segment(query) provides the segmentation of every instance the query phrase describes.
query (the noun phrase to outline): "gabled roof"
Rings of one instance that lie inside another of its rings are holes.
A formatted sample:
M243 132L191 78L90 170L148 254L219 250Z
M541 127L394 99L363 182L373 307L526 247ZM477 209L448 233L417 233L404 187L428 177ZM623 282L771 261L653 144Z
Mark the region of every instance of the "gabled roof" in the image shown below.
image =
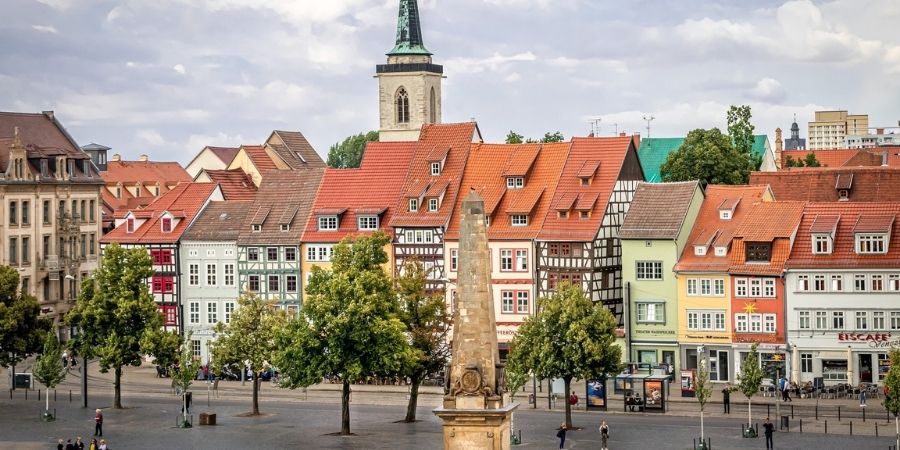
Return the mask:
M410 163L416 148L416 142L369 142L366 147L360 167L353 169L326 169L325 174L302 238L303 242L338 242L346 236L362 233L358 229L358 216L378 216L380 230L392 235L393 229L389 226L393 214L398 206L398 199L403 197L402 191ZM318 231L317 214L321 213L327 215L339 215L338 229L333 231Z
M204 241L237 241L240 229L248 213L250 205L250 201L211 201L183 235L181 240Z
M267 141L267 145L272 149L285 164L292 169L307 168L324 168L326 164L301 132L295 131L291 131L275 130Z
M705 197L688 239L688 243L675 266L675 272L726 272L731 264L728 256L715 256L714 251L708 251L703 255L696 255L694 245L704 245L712 239L711 246L716 247L726 247L730 253L734 230L739 227L754 208L756 204L765 201L771 201L771 194L766 186L748 186L708 185L705 191ZM738 201L729 220L723 220L720 216L720 205L724 202L733 202Z
M226 169L224 170L204 170L211 181L220 185L224 198L229 201L232 200L239 201L254 200L257 189L250 176L240 169Z
M506 164L506 168L502 174L506 177L521 177L526 176L531 169L540 150L541 146L537 144L519 144L519 149L512 153Z
M811 268L845 268L849 269L862 268L875 268L894 269L900 266L900 223L896 220L890 220L888 246L886 254L857 254L855 250L855 234L860 223L882 222L879 225L886 225L889 218L900 215L900 203L872 203L828 202L826 203L809 203L805 208L795 242L786 265L788 269ZM818 234L814 230L818 218L823 216L832 217L840 217L833 237L832 254L812 254L812 234Z
M836 228L840 220L840 215L818 214L815 217L810 228L810 233L817 234L829 234L833 236L836 230Z
M120 182L124 185L134 184L138 182L147 185L155 185L158 181L162 189L166 185L172 185L182 182L188 182L192 181L191 177L179 163L175 162L149 161L117 161L109 160L107 164L107 170L100 172L102 179L109 185L114 185Z
M389 225L393 227L446 227L456 203L460 184L473 141L478 138L476 124L472 122L451 124L427 124L423 125L404 183L404 188L400 190L407 195L419 195L418 187L444 181L448 184L438 212L430 212L424 207L420 207L417 212L409 212L408 207L408 199L404 196L396 200L396 207ZM435 148L449 148L440 176L432 176L429 158Z
M672 138L645 138L641 140L638 152L643 170L647 181L652 182L658 182L662 181L660 170L661 166L667 159L669 154L678 150L684 142L685 137L676 137ZM755 135L751 153L755 156L764 158L767 150L768 137L765 135Z
M612 192L629 158L634 158L635 169L640 170L636 161L637 156L632 137L627 136L617 137L583 137L573 138L568 156L555 190L552 194L554 208L548 211L544 224L537 237L538 240L579 241L592 241L598 234ZM568 218L560 217L558 208L574 200L576 207L592 202L590 217L584 219L578 214L570 214ZM589 185L584 186L579 175L586 163L592 161L601 161L600 165ZM642 179L639 175L632 179Z
M792 242L801 221L805 202L783 201L758 203L735 231L734 236L733 250L730 255L731 264L729 268L729 273L768 276L782 276L785 262L790 254ZM746 262L746 247L747 243L771 243L770 259L768 263Z
M138 213L148 219L132 233L127 233L125 222L119 225L101 238L101 243L111 243L115 242L143 244L156 243L177 243L195 217L199 214L206 203L211 200L221 199L221 195L217 185L213 183L204 183L182 182L161 196ZM183 218L179 221L171 232L167 233L161 231L160 219L166 212L179 211L183 212Z
M687 182L663 183L649 183L643 182L638 185L624 222L620 228L618 235L620 239L677 239L681 231L695 192L699 187L699 182L695 181Z
M241 148L235 147L218 147L208 146L207 149L221 161L223 162L226 167L232 162L234 158L237 154Z
M268 154L264 146L242 146L241 150L245 152L250 160L260 173L278 169L278 167Z
M750 184L769 184L777 199L818 202L839 201L838 179L849 180L849 175L853 175L852 185L847 199L852 202L881 202L900 201L900 169L888 167L841 167L836 168L809 168L786 170L775 172L751 172Z
M484 198L486 211L491 212L488 233L489 239L507 240L520 239L534 239L540 231L549 211L553 196L572 144L564 142L543 144L480 144L473 147L466 167L461 189L465 192L474 191ZM524 187L510 190L506 186L506 175L509 161L527 161L531 168L525 180ZM456 203L447 233L447 239L459 240L460 222L460 212L464 195ZM513 215L528 215L527 226L512 226L511 219Z
M298 245L322 179L324 169L316 168L312 169L288 170L273 170L263 173L261 184L239 231L238 245ZM286 231L282 231L282 223L280 223L287 211L296 209ZM262 226L260 231L252 231L253 224Z

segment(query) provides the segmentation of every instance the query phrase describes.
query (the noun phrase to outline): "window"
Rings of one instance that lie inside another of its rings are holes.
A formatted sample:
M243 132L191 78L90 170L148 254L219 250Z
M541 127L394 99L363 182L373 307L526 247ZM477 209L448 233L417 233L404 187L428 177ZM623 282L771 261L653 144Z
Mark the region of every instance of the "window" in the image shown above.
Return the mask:
M441 163L439 162L432 162L431 165L431 175L434 176L440 175L441 171Z
M217 307L217 303L209 302L207 305L207 324L214 324L218 322Z
M22 249L21 256L21 260L23 264L30 264L30 238L27 236L22 236L21 239ZM84 236L82 236L81 246L82 252L82 256L84 256Z
M528 216L526 215L512 215L511 218L511 225L514 226L527 226L528 224Z
M591 217L590 216L591 212L582 210L582 211L579 212L579 218L583 219L587 219Z
M172 260L172 249L157 249L150 251L151 257L154 265L171 265L173 261Z
M813 369L812 365L813 359L813 355L810 353L800 353L800 366L801 372L806 373L812 373Z
M699 329L699 312L688 312L687 315L688 320L687 321L689 330L695 330Z
M91 223L95 222L96 220L96 205L95 200L90 200L89 205L89 219Z
M867 291L867 282L866 275L860 274L856 274L858 275L854 275L854 290L858 292L863 292Z
M260 288L260 282L259 275L249 275L248 278L248 290L252 292L259 292Z
M247 250L247 257L248 261L259 261L259 248L255 247L249 247Z
M500 250L500 271L512 271L513 263L512 250Z
M823 330L828 329L828 319L826 311L816 311L816 330Z
M189 322L192 324L200 324L200 306L199 302L190 302L189 307Z
M314 262L329 262L333 254L333 245L307 245L307 261Z
M872 311L872 330L886 330L885 321L885 311Z
M135 219L131 217L130 217L126 219L126 232L129 233L133 233L135 230Z
M700 295L705 296L707 296L711 295L711 280L709 279L701 279L700 282Z
M515 267L515 271L524 272L528 270L528 251L523 249L515 250L516 256Z
M161 226L162 232L167 233L171 232L172 230L172 218L168 217L163 217L161 220Z
M206 281L207 286L216 286L217 282L217 264L207 264L206 269L207 280Z
M189 285L194 286L199 286L199 264L189 264Z
M870 284L871 291L876 291L876 292L884 290L884 279L883 275L875 274L876 275L871 275Z
M900 275L896 274L892 274L888 276L888 289L891 291L896 291L900 290Z
M804 330L811 329L811 320L809 311L799 311L798 314L799 329Z
M233 313L234 312L235 304L234 302L226 302L224 305L224 323L229 324Z
M439 207L439 200L436 198L431 198L429 199L428 200L428 209L430 212L434 212L438 211Z
M762 330L762 314L749 314L749 318L750 330L751 333L760 333Z
M410 115L409 100L407 92L402 86L397 93L395 101L395 105L397 113L396 119L398 124L405 124L410 122Z
M155 294L169 294L174 293L174 278L171 276L156 275L151 278L152 286L152 292Z
M323 216L318 218L318 230L330 231L337 230L338 224L337 216Z
M727 254L727 247L723 246L716 246L714 250L714 252L715 256L719 256L719 257L728 255Z
M875 254L886 253L886 247L887 236L883 234L856 234L856 252L860 254Z
M9 225L16 225L18 218L18 203L12 200L9 204Z
M746 262L769 262L771 254L771 243L746 243Z
M458 267L458 249L453 248L455 249L450 249L450 271L453 272L457 271Z
M268 275L268 292L278 292L280 289L280 277L277 275Z
M764 333L776 333L776 315L772 314L766 314L763 316L764 322Z
M813 244L812 252L815 254L828 254L832 253L832 249L831 238L829 235L813 235L812 240L812 246Z
M762 297L762 280L758 279L749 279L750 286L750 290L749 297Z
M857 311L855 314L855 320L856 330L868 330L868 313L864 311Z
M900 330L900 311L891 311L890 314L890 329L893 330Z
M662 261L636 261L636 278L639 280L663 280L662 269Z
M698 280L696 279L688 279L687 282L687 295L694 296L698 295L698 288L697 290Z
M725 319L726 315L724 311L721 312L717 312L713 315L715 320L714 325L716 331L726 331Z
M772 298L776 298L776 284L775 279L769 278L763 280L763 297ZM824 280L823 283L824 285Z
M278 261L278 248L276 247L267 247L266 252L267 250L267 261Z
M527 314L529 311L529 291L516 291L517 307L517 313L522 314Z
M735 316L736 324L736 332L748 332L748 314L738 314Z
M637 323L665 323L665 304L660 302L639 302L636 304L637 308Z
M286 247L284 250L284 256L285 254L284 260L286 261L293 262L297 260L297 249L293 247Z
M830 280L831 278L831 289L832 291L836 291L838 292L843 290L843 276L841 275L831 275Z
M719 210L720 219L723 220L730 220L732 216L732 211L730 210Z
M513 299L514 291L501 291L501 311L504 313L513 313Z
M50 224L51 222L50 207L50 201L44 199L42 209L42 213L43 223L46 224Z
M735 281L735 296L740 297L748 297L748 280L745 278L736 278Z
M225 286L234 286L234 264L224 264L223 268L224 276L224 282Z
M282 224L280 225L280 229L282 232L286 232L290 231L290 224Z
M724 294L724 289L725 291L724 284L725 286L724 280L720 279L715 279L714 282L714 295L719 296L723 296Z
M832 312L832 329L839 330L844 330L844 313L839 311L834 311L836 312Z
M22 201L21 210L21 225L28 225L30 222L30 201Z
M708 312L700 312L700 327L704 330L708 330L712 328L712 314Z
M377 230L379 227L379 220L377 216L359 216L358 219L358 230Z
M416 198L412 198L410 199L409 200L409 212L417 212L418 210L418 199Z
M518 189L524 187L524 177L507 177L507 188L512 189Z
M287 275L285 276L286 284L286 291L289 292L293 293L297 292L297 276L295 275Z
M252 224L251 227L251 231L254 232L261 232L262 226L261 224Z
M694 250L695 255L700 256L705 256L706 254L706 247L704 246L696 246L695 245Z

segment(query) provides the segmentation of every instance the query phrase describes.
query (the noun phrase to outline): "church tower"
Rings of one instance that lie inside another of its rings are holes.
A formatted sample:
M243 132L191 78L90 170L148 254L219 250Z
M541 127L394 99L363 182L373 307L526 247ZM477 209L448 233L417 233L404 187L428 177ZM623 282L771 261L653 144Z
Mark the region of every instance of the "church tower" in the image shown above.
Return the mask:
M395 46L387 55L387 64L376 65L376 77L379 81L379 110L380 116L379 137L381 141L413 141L418 140L420 130L425 123L441 123L441 84L443 76L443 66L432 64L432 54L424 47L418 9L417 0L400 0L396 42Z

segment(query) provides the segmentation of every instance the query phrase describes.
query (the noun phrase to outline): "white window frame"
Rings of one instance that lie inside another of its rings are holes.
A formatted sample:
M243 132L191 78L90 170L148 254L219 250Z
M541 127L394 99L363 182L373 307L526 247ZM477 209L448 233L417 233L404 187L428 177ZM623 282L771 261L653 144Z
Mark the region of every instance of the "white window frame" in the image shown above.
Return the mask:
M725 296L725 280L721 279L713 279L713 295L718 296Z
M885 234L860 233L855 235L855 248L857 254L883 254L887 252L888 244L888 236Z
M235 264L223 264L224 286L235 286Z
M330 216L319 216L317 222L318 226L318 230L323 231L334 231L338 229L338 219L336 215Z
M698 296L698 287L699 283L698 279L694 278L688 278L686 284L686 292L688 296Z
M330 262L330 260L333 255L333 244L307 244L306 251L307 249L306 256L308 262Z
M889 317L890 321L890 330L894 331L896 330L900 330L900 311L890 311Z
M507 189L520 189L524 187L524 177L507 177Z
M199 264L191 263L189 266L189 277L188 284L191 286L199 286Z
M432 176L436 176L440 175L442 166L440 162L432 162L431 165L431 174Z
M528 215L515 214L510 217L511 222L511 226L516 227L522 227L528 225Z
M735 278L735 297L748 297L749 289L749 282L747 278Z
M418 198L411 198L409 199L408 208L409 212L417 212L418 210Z
M515 249L515 263L514 270L518 272L528 272L528 249Z
M699 312L693 311L687 311L687 326L688 330L699 330Z
M829 317L827 311L816 311L815 316L815 330L826 330L831 329L829 322ZM897 318L900 320L900 317ZM900 324L900 321L897 322Z
M519 314L528 314L529 312L530 299L529 292L525 290L516 291L516 312Z
M824 234L813 234L812 237L812 254L832 254L832 239L830 235Z
M217 286L217 264L206 264L206 286Z
M854 319L855 330L870 330L869 325L869 315L867 311L856 311L854 315L855 321Z
M872 325L871 330L886 330L886 316L885 311L873 311L872 314L871 321Z
M837 274L832 274L830 277L830 283L829 290L835 292L843 292L843 275Z
M869 288L869 285L867 276L863 274L854 274L854 292L868 292Z
M812 329L811 326L811 311L798 311L798 328L801 330L808 330Z
M194 324L200 324L200 302L189 302L189 323Z
M429 198L428 201L428 211L431 212L435 212L439 210L439 199L437 198Z
M767 298L777 298L777 286L775 278L763 278L763 288L762 297Z
M749 319L748 314L735 314L735 333L745 333L749 332Z
M513 271L513 249L500 249L500 272L509 272Z
M218 321L218 310L216 302L207 302L207 324L216 324Z
M361 231L379 230L379 217L372 215L364 215L357 218L358 224L358 229Z
M662 261L636 261L635 266L635 274L637 280L655 280L653 281L663 280L662 265Z
M777 333L777 322L775 314L763 314L763 333Z
M506 314L513 314L515 310L515 291L509 290L502 290L501 293L501 313Z
M887 290L897 292L895 291L900 291L900 274L889 274L888 277Z
M225 324L229 324L235 308L235 303L230 301L224 303L224 315L223 319Z
M638 301L636 304L636 319L637 323L648 323L665 324L665 303L660 301Z
M458 269L458 249L456 248L452 248L454 249L450 249L450 271L455 273Z

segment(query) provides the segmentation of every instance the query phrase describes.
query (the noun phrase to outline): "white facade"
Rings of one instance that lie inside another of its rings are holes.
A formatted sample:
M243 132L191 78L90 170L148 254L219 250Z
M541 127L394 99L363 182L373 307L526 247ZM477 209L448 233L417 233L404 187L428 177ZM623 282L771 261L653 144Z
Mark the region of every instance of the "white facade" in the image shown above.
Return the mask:
M209 359L208 350L208 343L215 338L214 329L217 323L221 322L227 324L236 308L239 291L237 267L237 246L235 241L183 241L180 252L182 276L182 303L185 334L192 333L191 344L195 355L204 363Z
M227 168L228 164L220 159L209 147L204 147L194 158L185 169L190 176L195 179L200 172L204 170L222 170ZM205 180L195 180L198 181L207 181Z

